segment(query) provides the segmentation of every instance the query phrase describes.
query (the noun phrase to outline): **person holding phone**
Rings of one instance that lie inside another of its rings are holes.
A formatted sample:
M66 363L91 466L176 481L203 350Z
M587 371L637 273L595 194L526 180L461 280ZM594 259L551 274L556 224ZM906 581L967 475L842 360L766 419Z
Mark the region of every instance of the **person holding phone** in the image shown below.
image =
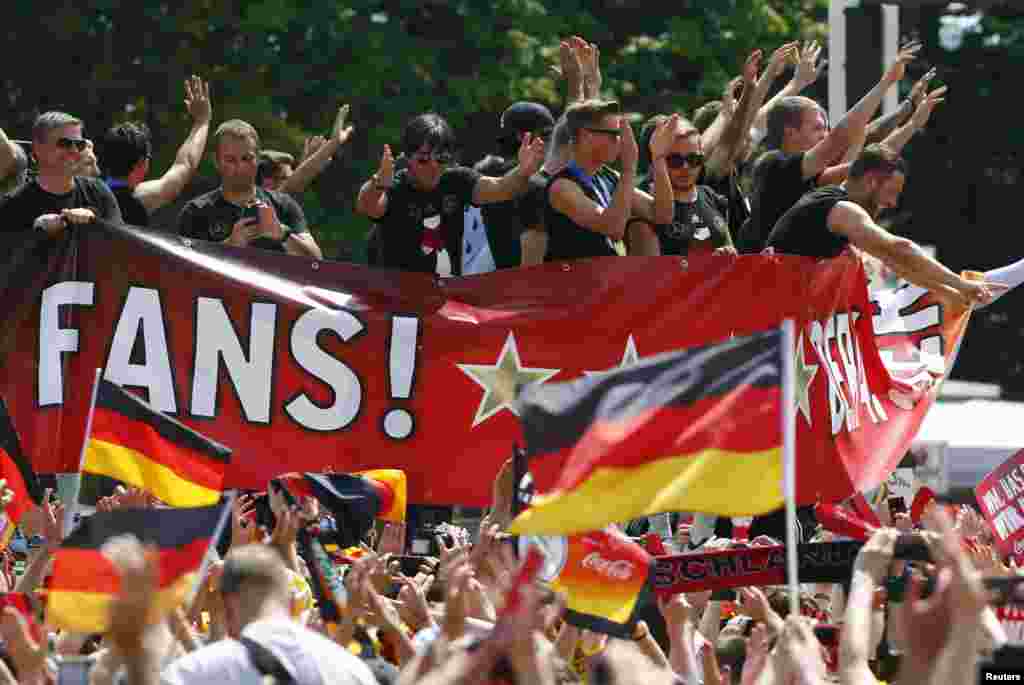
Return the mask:
M224 243L237 247L253 247L300 256L322 259L322 252L310 232L301 206L290 195L261 188L256 183L260 138L254 127L245 121L235 119L222 123L214 134L215 164L223 185L186 203L178 219L178 232L185 237Z

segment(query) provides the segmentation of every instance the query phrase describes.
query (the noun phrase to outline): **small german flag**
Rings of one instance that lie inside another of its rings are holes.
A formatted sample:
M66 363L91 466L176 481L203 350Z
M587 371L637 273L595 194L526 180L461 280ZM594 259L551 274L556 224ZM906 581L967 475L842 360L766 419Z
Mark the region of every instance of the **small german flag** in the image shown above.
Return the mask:
M199 507L214 504L220 499L231 450L203 436L190 428L152 408L142 400L109 381L101 380L98 391L91 432L82 468L83 474L114 479L146 491L168 505L176 507ZM93 489L83 482L83 492L89 492Z
M32 506L42 504L42 491L29 461L22 450L19 437L7 408L5 400L0 396L0 478L6 479L6 486L13 494L13 498L0 515L0 549L5 548L24 512Z
M668 511L693 511L729 516L755 515L774 510L784 503L782 484L782 333L777 330L710 346L659 355L604 376L527 388L520 397L518 408L531 458L563 457L564 465L555 488L534 498L529 509L517 516L510 529L513 534L553 535L589 532L613 523Z
M60 628L85 633L103 632L107 629L109 605L120 589L120 578L115 566L103 553L104 546L119 536L132 535L145 545L156 545L159 553L158 593L154 605L162 614L178 605L190 591L194 573L200 567L221 517L222 506L182 509L129 509L97 513L83 521L62 544L55 554L47 601L47 620Z

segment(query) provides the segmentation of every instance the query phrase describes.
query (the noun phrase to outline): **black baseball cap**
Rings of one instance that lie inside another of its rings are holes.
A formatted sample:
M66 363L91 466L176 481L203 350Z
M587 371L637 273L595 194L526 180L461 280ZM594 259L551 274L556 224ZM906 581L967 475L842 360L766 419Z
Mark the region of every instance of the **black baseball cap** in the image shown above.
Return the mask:
M513 104L502 113L501 120L501 126L502 134L532 132L552 129L556 121L547 107L538 103L522 101Z

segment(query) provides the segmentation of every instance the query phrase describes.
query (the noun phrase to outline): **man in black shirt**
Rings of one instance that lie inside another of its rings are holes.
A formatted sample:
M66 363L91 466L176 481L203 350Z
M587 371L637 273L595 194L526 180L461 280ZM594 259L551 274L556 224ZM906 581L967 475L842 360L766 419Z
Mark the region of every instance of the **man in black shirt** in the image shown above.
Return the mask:
M286 194L260 188L255 183L258 161L259 136L249 123L239 120L228 120L215 131L215 164L223 181L221 187L191 200L183 208L178 220L179 233L187 237L226 243L238 247L248 246L321 259L323 253L309 232L303 211L296 201Z
M74 170L86 148L86 141L82 136L82 121L64 112L51 111L38 116L33 127L33 152L38 164L38 176L14 191L0 206L3 218L3 232L25 234L35 229L56 238L70 225L85 225L99 219L121 224L121 216L117 201L105 184L96 179L74 176Z
M531 102L517 102L504 111L501 118L501 135L498 155L489 155L475 165L474 169L482 174L490 176L503 176L516 166L515 156L526 134L548 141L556 120L544 105ZM526 196L510 201L490 204L481 208L491 252L497 269L519 267L521 263L521 251L520 236L526 229L536 225L537 221L533 204L529 203L524 207ZM531 189L540 184L531 179Z
M933 259L911 240L894 236L876 224L875 220L881 210L896 207L905 182L906 168L902 159L884 146L875 144L866 147L851 166L848 179L843 185L820 188L805 195L778 221L769 238L768 246L776 252L826 258L837 256L850 244L877 258L903 278L921 287L934 291L944 301L957 300L965 304L987 303L1001 287L997 285L968 281L955 274Z
M705 162L700 133L689 121L679 118L679 131L665 159L674 196L674 220L668 224L653 225L642 218L633 217L628 224L629 254L646 256L673 255L719 252L735 254L726 217L729 210L729 202L706 185L697 185ZM640 140L649 140L655 129L669 118L658 114L645 124Z
M205 148L212 114L208 85L197 76L185 81L185 106L194 121L191 130L177 153L174 163L160 178L144 181L149 171L152 152L150 132L147 126L140 122L128 122L116 125L107 132L101 147L103 166L108 176L107 183L119 201L125 223L147 227L151 214L161 207L171 203L178 197L198 170Z
M530 177L538 171L544 159L543 140L525 134L518 150L518 165L501 177L485 176L470 168L450 165L454 162L455 136L449 124L437 114L429 113L414 117L403 132L403 147L408 160L407 168L395 173L395 162L389 146L385 146L379 169L359 190L356 207L358 212L376 221L376 266L443 275L459 275L461 271L465 207L469 204L479 206L512 200L527 192Z
M775 223L805 193L815 187L834 184L843 181L850 166L845 165L831 166L841 161L852 142L862 139L866 128L886 92L903 78L906 65L915 58L920 46L914 45L903 49L875 87L856 104L830 132L824 110L815 101L805 97L793 96L781 99L768 113L765 146L769 150L755 162L751 215L740 231L737 244L741 253L756 253L763 249Z

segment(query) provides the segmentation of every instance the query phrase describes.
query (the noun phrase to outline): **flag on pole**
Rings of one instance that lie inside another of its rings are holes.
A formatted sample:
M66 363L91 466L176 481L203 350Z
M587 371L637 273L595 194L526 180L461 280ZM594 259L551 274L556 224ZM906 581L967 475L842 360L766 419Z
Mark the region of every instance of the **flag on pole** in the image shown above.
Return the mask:
M159 412L137 397L108 381L100 380L91 430L82 464L82 472L86 477L107 477L147 491L165 504L176 507L200 507L215 504L220 499L231 450L209 439L174 419ZM83 491L89 490L83 482Z
M6 481L6 486L14 496L0 515L0 550L7 546L22 515L32 506L42 504L42 491L29 461L23 453L19 437L7 408L5 400L0 396L0 477Z
M133 535L143 544L156 546L159 553L159 570L158 589L154 604L163 613L176 606L186 598L193 584L193 575L200 567L210 545L216 543L215 534L222 519L222 508L228 505L182 509L128 509L97 513L83 521L64 541L54 555L53 570L47 597L47 619L59 628L85 633L105 632L108 621L109 604L120 590L120 581L116 566L103 554L104 546L119 536Z
M777 509L784 503L781 417L784 346L780 329L714 345L659 355L600 377L527 388L520 397L518 407L531 459L559 455L566 461L554 489L535 497L530 508L516 518L509 531L515 534L557 535L598 530L611 523L667 511L693 511L729 516L757 515Z

